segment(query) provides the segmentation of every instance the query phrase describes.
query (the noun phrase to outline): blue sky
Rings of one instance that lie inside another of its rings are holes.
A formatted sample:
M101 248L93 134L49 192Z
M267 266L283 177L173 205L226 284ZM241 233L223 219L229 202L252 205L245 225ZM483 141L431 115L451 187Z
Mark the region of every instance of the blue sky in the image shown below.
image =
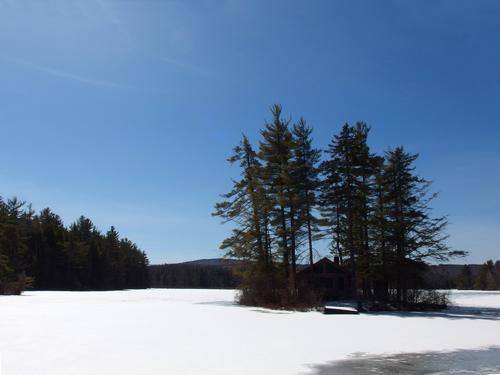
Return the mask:
M237 172L224 161L244 131L255 142L272 103L279 102L293 119L303 115L314 128L317 147L324 147L343 123L363 120L372 126L371 148L378 153L398 144L421 155L417 165L420 175L435 181L434 190L442 194L434 205L436 214L450 215L450 245L472 251L466 262L481 262L488 258L500 258L500 1L374 1L111 0L0 0L0 196L17 196L32 203L36 210L49 206L69 224L81 214L89 216L102 231L113 225L147 252L153 264L221 256L217 246L230 230L210 215L219 194L226 192ZM317 251L324 252L324 244L317 244Z

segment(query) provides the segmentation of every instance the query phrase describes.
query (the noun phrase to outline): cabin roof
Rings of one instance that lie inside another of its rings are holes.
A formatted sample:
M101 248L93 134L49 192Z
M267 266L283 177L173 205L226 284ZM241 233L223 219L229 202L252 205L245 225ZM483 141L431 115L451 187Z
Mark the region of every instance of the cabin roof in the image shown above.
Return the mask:
M314 262L313 267L314 267L321 264L327 264L335 270L335 273L342 273L347 274L351 272L344 266L337 264L331 260L326 257L324 257L315 263ZM298 274L302 273L306 273L310 272L311 267L309 264L308 266L304 268L297 272Z

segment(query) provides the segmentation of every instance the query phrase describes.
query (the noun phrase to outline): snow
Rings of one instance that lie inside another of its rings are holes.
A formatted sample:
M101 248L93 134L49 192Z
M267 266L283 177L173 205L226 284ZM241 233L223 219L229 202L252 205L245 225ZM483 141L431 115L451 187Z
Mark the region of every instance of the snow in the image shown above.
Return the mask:
M196 290L152 289L108 292L28 292L21 296L0 296L0 358L2 375L49 374L54 375L121 374L313 374L316 367L360 353L374 355L436 351L468 350L500 346L500 292L452 292L455 307L448 313L401 313L346 315L324 315L318 312L283 312L234 305L234 290Z
M354 313L358 313L358 311L356 308L343 306L330 305L326 305L324 306L325 310L329 309L330 310L338 311L342 311Z
M494 291L452 291L453 303L458 306L467 307L475 307L496 308L500 309L500 292Z
M338 310L344 311L357 312L358 310L354 308L350 307L337 306L333 305L328 305L324 307L326 308Z

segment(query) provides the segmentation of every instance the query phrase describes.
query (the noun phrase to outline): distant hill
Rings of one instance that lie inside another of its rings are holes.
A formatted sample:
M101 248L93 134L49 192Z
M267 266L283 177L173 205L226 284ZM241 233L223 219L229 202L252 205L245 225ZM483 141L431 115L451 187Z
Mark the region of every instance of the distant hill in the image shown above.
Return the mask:
M429 272L433 272L435 273L447 275L451 277L457 277L465 265L461 264L460 265L450 264L442 264L440 265L433 265L429 266ZM481 265L469 264L472 274L475 275L480 271Z
M237 278L232 271L234 267L242 262L234 259L216 258L211 259L202 259L172 264L154 265L149 265L150 283L151 287L162 288L237 288L239 283ZM423 283L422 287L428 288L445 289L452 289L457 288L457 280L464 265L445 264L447 265L429 265L423 276ZM479 272L481 265L469 265L474 278ZM301 268L307 265L300 265Z
M240 263L242 263L238 260L233 259L217 258L213 258L211 259L202 259L177 263L178 264L188 265L207 266L229 266L236 265Z
M441 265L430 265L424 273L423 275L425 287L441 289L455 289L458 287L457 280L464 266L464 265L443 264ZM475 277L478 275L482 265L467 265L470 267L472 276Z
M213 259L203 259L173 264L153 265L149 265L150 286L154 288L204 288L233 289L238 287L239 281L231 269L239 263L239 261L219 258Z

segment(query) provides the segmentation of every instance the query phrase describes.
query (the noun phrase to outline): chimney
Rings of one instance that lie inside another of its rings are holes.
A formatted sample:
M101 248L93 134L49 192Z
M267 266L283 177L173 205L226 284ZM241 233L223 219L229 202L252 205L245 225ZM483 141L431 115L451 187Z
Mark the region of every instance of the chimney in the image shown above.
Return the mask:
M340 265L340 261L338 256L334 256L334 264L336 265Z

